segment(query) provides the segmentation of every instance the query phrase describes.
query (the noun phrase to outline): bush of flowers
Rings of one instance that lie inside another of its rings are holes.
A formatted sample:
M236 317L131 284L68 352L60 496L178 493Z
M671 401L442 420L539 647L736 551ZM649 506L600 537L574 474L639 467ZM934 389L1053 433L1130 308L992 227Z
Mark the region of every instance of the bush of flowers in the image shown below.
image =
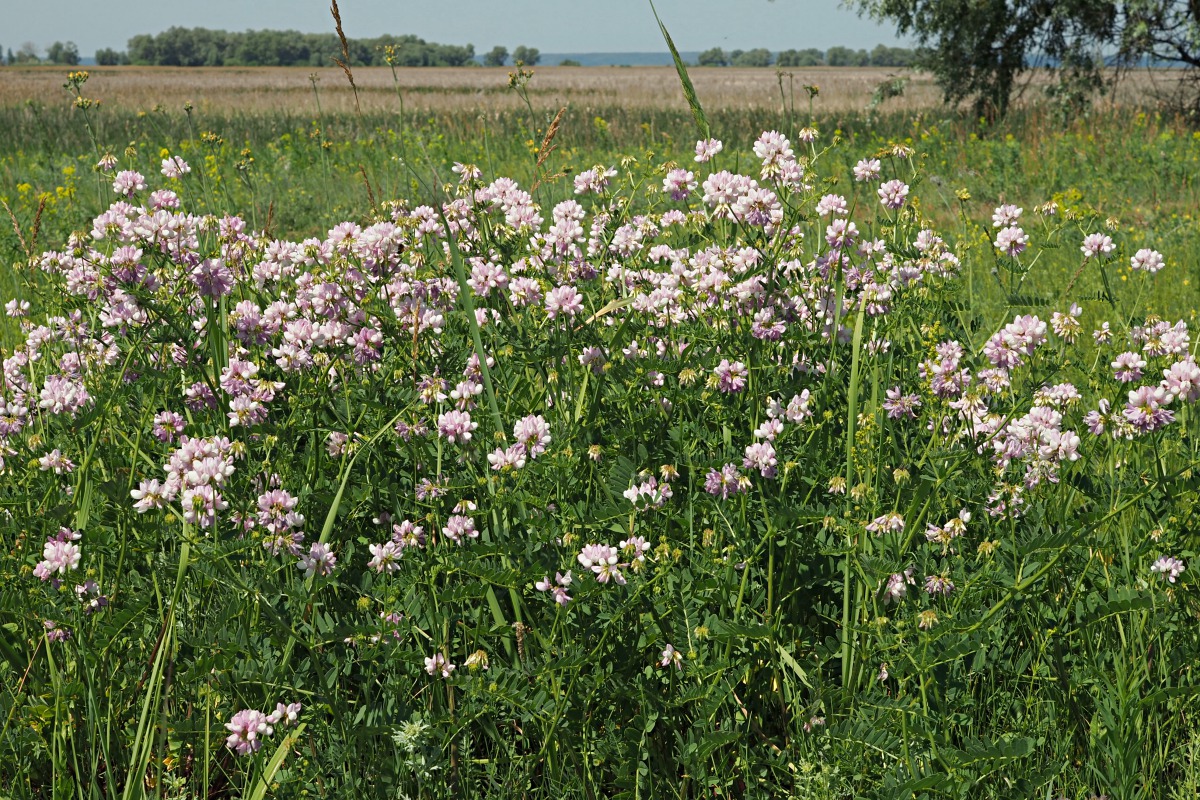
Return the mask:
M414 796L872 796L1134 796L1184 768L1170 743L1194 712L1195 606L1189 580L1196 491L1195 410L1200 378L1187 325L1122 312L1106 277L1120 258L1149 281L1165 259L1140 243L1113 242L1097 216L1053 205L997 208L987 252L958 245L932 230L919 205L916 160L904 145L867 155L847 174L827 173L828 147L814 129L761 135L750 158L705 139L689 163L599 165L575 176L571 198L541 203L543 193L462 163L428 206L395 201L306 241L282 241L236 217L189 214L190 166L175 156L151 176L106 158L116 201L84 231L34 261L36 296L8 303L25 339L5 354L0 392L6 693L1 701L6 792L35 797ZM1076 252L1077 278L1046 308L1021 308L995 325L958 303L964 257L989 264L1014 298L1042 252Z

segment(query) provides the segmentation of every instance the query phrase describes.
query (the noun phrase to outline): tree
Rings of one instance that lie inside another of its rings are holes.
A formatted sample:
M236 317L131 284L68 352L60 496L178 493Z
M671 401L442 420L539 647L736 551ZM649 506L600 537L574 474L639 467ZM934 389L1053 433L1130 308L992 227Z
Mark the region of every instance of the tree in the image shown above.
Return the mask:
M38 55L38 48L34 43L26 41L19 48L16 55L15 63L22 64L37 63L41 60ZM10 58L10 63L14 63Z
M14 54L11 48L7 49L6 61L6 65L13 65L16 63Z
M571 67L577 67L582 66L581 62L577 60L568 58L560 61L558 66Z
M75 66L80 63L80 57L78 49L74 42L64 42L56 41L47 49L47 58L51 63L62 65Z
M826 53L825 60L828 65L843 67L849 66L854 67L867 66L871 58L865 49L856 50L841 46L830 47Z
M1057 66L1062 81L1102 87L1103 46L1118 45L1126 58L1138 52L1163 52L1179 60L1185 53L1197 56L1196 65L1200 65L1200 51L1188 37L1200 30L1200 14L1192 13L1192 0L1139 0L1118 6L1117 0L902 0L854 0L860 12L895 23L900 34L915 36L920 46L915 64L932 72L948 102L971 101L976 112L991 118L1005 114L1019 77L1037 60Z
M483 62L485 66L494 67L500 67L504 66L508 59L509 53L506 47L498 45L483 56Z
M540 60L540 52L537 48L533 48L520 45L514 49L512 54L514 62L519 61L526 65L531 66L538 64Z
M780 52L776 60L777 67L804 67L821 66L825 64L822 52L813 48L802 50L791 49Z
M769 67L773 61L773 57L770 51L764 48L758 48L739 53L731 59L733 66L744 67Z
M96 51L95 58L96 64L100 66L111 66L118 65L122 63L123 54L111 48L103 48Z
M712 48L702 52L698 55L698 66L712 66L723 67L729 65L729 58L723 49L719 48Z

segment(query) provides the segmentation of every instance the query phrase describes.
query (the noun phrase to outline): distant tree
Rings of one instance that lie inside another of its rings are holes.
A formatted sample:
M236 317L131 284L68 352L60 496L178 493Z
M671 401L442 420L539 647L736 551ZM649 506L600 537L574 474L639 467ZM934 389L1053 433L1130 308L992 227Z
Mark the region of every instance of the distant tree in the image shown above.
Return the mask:
M51 63L62 65L75 66L80 63L80 57L78 48L74 42L64 42L56 41L48 49L47 54L47 58Z
M506 47L498 45L483 56L483 62L485 66L494 67L499 67L504 66L508 59L509 53Z
M577 60L568 58L560 61L559 66L574 67L578 67L583 65Z
M729 65L729 57L722 48L712 48L698 54L698 66L714 66L723 67Z
M12 65L16 63L14 54L11 48L7 48L6 65Z
M514 49L512 55L514 62L519 61L530 66L536 65L540 60L540 52L537 48L533 48L520 45Z
M915 52L909 49L893 47L879 44L870 52L869 64L873 66L888 67L905 67L912 66L916 58Z
M803 50L790 49L780 52L776 60L777 67L808 67L825 65L822 51L812 48Z
M110 48L103 48L96 51L95 56L96 64L100 66L112 66L120 64L122 59L122 54L114 49Z
M856 51L846 47L840 46L836 46L831 48L826 52L825 59L826 63L830 66L866 66L869 62L869 56L865 50L860 50Z
M20 46L16 54L15 63L20 64L38 63L40 60L37 47L34 43L26 41ZM10 58L10 64L14 62Z
M770 67L773 61L773 57L770 51L764 48L758 48L743 52L731 58L732 66L745 67Z

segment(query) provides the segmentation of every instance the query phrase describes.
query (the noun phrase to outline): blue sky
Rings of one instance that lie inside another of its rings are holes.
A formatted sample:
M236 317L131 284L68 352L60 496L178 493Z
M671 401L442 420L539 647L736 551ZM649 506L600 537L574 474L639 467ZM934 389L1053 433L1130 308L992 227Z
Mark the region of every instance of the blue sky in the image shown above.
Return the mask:
M431 41L453 44L473 43L479 53L501 43L510 48L522 43L549 52L616 52L661 51L665 49L646 0L338 0L347 36L412 33ZM175 25L239 30L264 28L332 31L328 0L28 0L0 0L0 46L15 49L28 40L42 50L55 40L76 41L82 55L89 56L102 46L123 49L129 37L138 33L154 33ZM898 44L894 30L860 18L836 0L656 0L658 9L680 50L700 50L717 45L727 49L765 47L773 50L840 45L869 48L879 43Z

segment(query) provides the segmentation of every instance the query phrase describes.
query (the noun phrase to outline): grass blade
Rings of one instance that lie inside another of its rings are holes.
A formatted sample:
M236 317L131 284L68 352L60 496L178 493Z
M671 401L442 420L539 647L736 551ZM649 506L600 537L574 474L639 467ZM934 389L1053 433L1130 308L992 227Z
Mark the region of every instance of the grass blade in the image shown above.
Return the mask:
M702 139L711 139L710 125L700 103L683 61L667 29L659 16L652 0L650 0L650 6L672 56L680 81L683 92L694 117Z

